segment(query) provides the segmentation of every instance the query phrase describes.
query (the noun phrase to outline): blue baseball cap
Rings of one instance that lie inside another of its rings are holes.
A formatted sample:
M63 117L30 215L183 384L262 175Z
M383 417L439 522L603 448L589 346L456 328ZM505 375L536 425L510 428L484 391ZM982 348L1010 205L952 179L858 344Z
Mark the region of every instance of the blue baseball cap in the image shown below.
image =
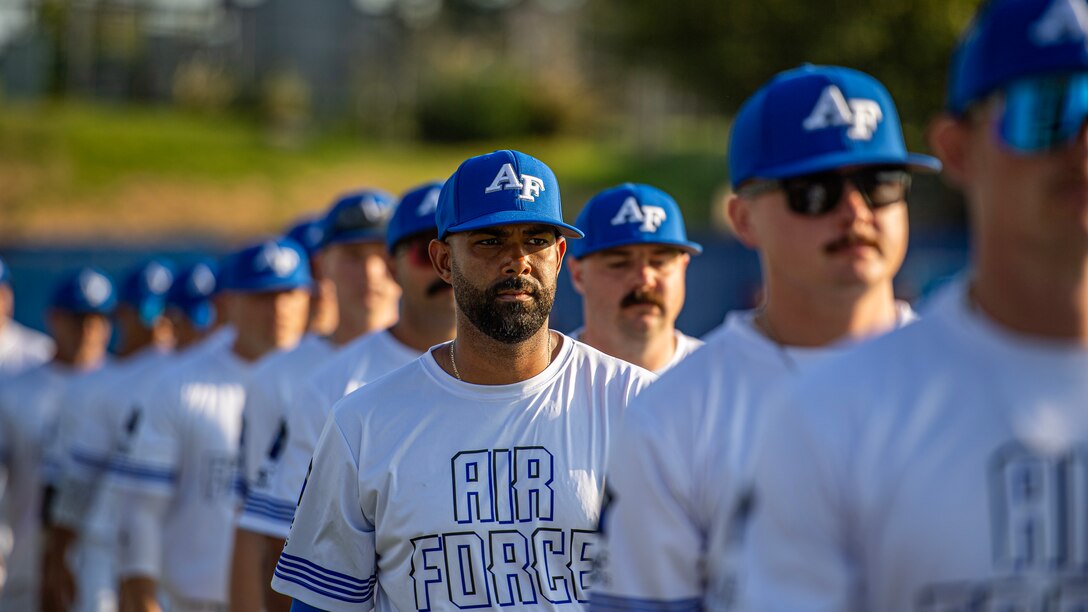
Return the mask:
M150 327L165 311L167 295L174 282L174 265L165 259L155 258L147 261L130 270L123 278L118 291L118 297L120 302L134 307L138 313L141 321L144 325Z
M585 231L586 238L571 243L570 249L573 256L578 260L590 254L610 248L634 244L660 244L674 246L692 254L700 254L703 249L697 242L688 241L684 221L679 207L671 196L658 188L643 184L626 183L601 192L590 199L577 218L574 224Z
M423 232L437 230L436 213L439 197L443 183L437 181L424 184L416 187L403 194L389 222L386 234L386 245L388 250L391 254L399 242L404 239Z
M366 189L350 193L339 198L330 208L323 220L324 235L320 249L335 244L355 242L384 242L387 225L394 208L394 198L384 191Z
M584 235L581 230L563 221L561 201L557 179L551 169L541 161L518 151L500 150L489 154L477 156L464 161L444 185L439 198L437 220L440 239L452 232L459 232L500 225L527 223L541 223L556 227L562 235L571 238L580 238Z
M299 243L310 256L321 247L324 237L324 227L323 218L317 217L316 218L304 219L297 222L286 232L285 236L294 240Z
M981 100L1011 82L1025 77L1084 71L1088 70L1088 5L1082 0L995 0L984 5L960 39L952 59L946 105L949 112L961 116L972 103Z
M107 274L98 267L88 266L70 272L61 279L54 289L50 302L51 307L77 314L94 314L109 315L118 303L114 284Z
M942 164L931 156L907 153L896 108L889 93L881 83L867 74L844 67L805 65L778 74L743 104L734 121L729 142L729 169L733 189L752 178L779 179L857 165L903 165L921 170L938 171Z
M213 323L215 318L215 311L211 299L217 289L216 264L213 260L203 260L195 263L181 271L177 276L167 296L167 305L179 309L198 329L205 329Z
M0 284L10 284L10 273L9 269L4 260L0 257Z
M222 260L220 268L219 287L222 291L255 292L286 291L298 288L309 288L312 282L308 257L300 244L289 238L281 237L247 247L228 255Z

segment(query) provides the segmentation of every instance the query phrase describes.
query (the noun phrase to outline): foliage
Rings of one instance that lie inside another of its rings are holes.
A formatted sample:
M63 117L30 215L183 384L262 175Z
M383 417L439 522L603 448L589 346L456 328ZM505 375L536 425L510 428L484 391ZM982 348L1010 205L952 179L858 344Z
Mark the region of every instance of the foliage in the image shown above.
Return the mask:
M889 2L869 0L732 0L709 2L702 0L671 0L665 10L660 0L598 0L593 3L593 26L618 56L664 72L726 111L734 112L744 100L775 73L804 63L837 64L864 70L881 80L890 90L908 127L908 139L916 143L926 118L941 107L950 52L959 33L964 29L980 0L904 0Z

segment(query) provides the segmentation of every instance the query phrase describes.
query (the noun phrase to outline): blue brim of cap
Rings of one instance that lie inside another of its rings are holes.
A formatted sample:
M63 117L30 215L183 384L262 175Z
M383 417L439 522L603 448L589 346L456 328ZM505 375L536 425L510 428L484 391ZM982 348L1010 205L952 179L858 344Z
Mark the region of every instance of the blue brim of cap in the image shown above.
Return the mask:
M691 241L665 240L644 240L634 237L623 239L597 245L592 249L578 254L576 257L580 258L612 248L633 245L647 244L650 245L662 245L678 248L691 255L700 255L703 251L703 247L698 243Z
M579 239L584 237L584 232L573 226L565 223L557 222L554 218L542 215L529 211L503 211L488 214L469 220L457 225L448 227L439 238L443 238L450 233L467 231L502 225L521 224L532 224L537 223L552 226L558 229L561 235L567 238Z
M759 178L778 179L804 175L853 166L880 165L905 165L913 170L925 172L939 172L942 167L941 161L931 156L911 153L905 156L885 155L859 155L853 152L843 152L808 159L794 164L781 166L752 178Z
M324 248L332 245L367 242L374 242L385 243L385 232L363 231L353 232L342 233L323 241L319 248Z
M250 284L243 287L224 287L223 292L250 293L259 293L283 291L288 291L296 289L312 289L312 282L307 281L303 283L289 280L283 280L281 281L273 281L256 284Z
M143 300L138 304L134 305L144 326L149 328L153 326L156 320L163 315L166 305L165 297L150 297Z
M186 316L198 330L202 330L208 328L214 321L215 310L213 304L208 301L204 301L191 304L186 306L182 309Z

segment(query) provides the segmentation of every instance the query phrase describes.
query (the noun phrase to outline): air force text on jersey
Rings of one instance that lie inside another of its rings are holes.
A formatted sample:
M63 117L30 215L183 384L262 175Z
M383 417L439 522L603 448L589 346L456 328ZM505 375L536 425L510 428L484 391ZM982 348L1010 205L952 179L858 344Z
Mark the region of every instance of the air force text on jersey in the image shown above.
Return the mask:
M541 445L507 449L461 451L450 460L453 487L452 514L456 523L490 526L485 535L480 529L425 535L413 539L412 575L418 610L431 610L434 598L447 599L460 608L537 604L541 598L553 604L588 602L587 590L596 535L594 531L540 526L554 519L555 492L552 488L555 466L554 455ZM518 529L528 522L532 529Z

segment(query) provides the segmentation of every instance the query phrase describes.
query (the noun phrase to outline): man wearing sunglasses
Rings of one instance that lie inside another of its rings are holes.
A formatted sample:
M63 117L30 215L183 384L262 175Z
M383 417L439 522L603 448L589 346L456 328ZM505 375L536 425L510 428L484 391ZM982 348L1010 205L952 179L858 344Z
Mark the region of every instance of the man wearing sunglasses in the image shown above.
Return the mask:
M571 244L571 281L583 300L584 327L574 332L573 337L601 351L660 374L674 366L702 345L700 340L687 336L675 328L676 319L684 305L687 267L691 257L702 252L702 246L687 239L683 218L675 199L659 189L648 185L628 183L600 192L586 204L575 223L588 236Z
M282 547L276 528L277 521L288 510L269 497L268 482L278 467L286 440L291 434L287 423L306 375L341 347L396 320L396 306L401 290L390 273L384 245L387 226L394 209L393 197L380 190L362 189L343 195L336 200L322 219L319 232L320 240L313 248L320 277L332 282L338 315L336 328L327 337L308 333L293 350L272 355L258 366L247 386L242 438L243 508L239 516L232 561L231 606L235 612L260 612L262 599L269 607L277 595L268 588L275 559Z
M600 523L605 542L599 557L601 572L592 594L597 609L722 609L731 597L738 549L733 537L752 505L748 472L755 434L766 418L770 398L788 381L865 340L912 321L911 309L894 298L892 281L903 259L907 240L907 203L912 172L940 167L935 159L906 151L895 107L887 90L872 77L854 70L829 66L805 66L779 74L743 104L733 124L728 159L735 194L728 202L729 216L740 240L760 254L766 301L755 311L731 313L722 326L706 336L706 345L667 373L633 404L609 464L609 492Z
M292 374L295 391L285 412L275 456L268 458L254 502L253 512L261 516L257 528L270 541L266 550L273 555L271 565L262 566L260 587L267 586L272 580L275 560L289 532L295 509L316 443L332 406L349 392L416 359L429 348L453 339L455 327L452 288L434 272L428 252L429 242L437 236L435 213L441 183L429 183L410 190L402 196L386 229L384 247L388 250L390 273L402 289L399 318L393 326L367 334L347 344L311 370ZM265 609L274 612L277 604L289 609L290 599L275 593L266 601Z
M1088 610L1086 520L1088 516L1088 268L1088 89L1088 6L1081 0L996 0L983 5L953 55L946 109L930 126L930 142L943 161L949 180L964 191L971 219L971 270L932 300L924 321L866 346L806 378L788 394L766 434L755 467L757 490L742 597L748 610Z

